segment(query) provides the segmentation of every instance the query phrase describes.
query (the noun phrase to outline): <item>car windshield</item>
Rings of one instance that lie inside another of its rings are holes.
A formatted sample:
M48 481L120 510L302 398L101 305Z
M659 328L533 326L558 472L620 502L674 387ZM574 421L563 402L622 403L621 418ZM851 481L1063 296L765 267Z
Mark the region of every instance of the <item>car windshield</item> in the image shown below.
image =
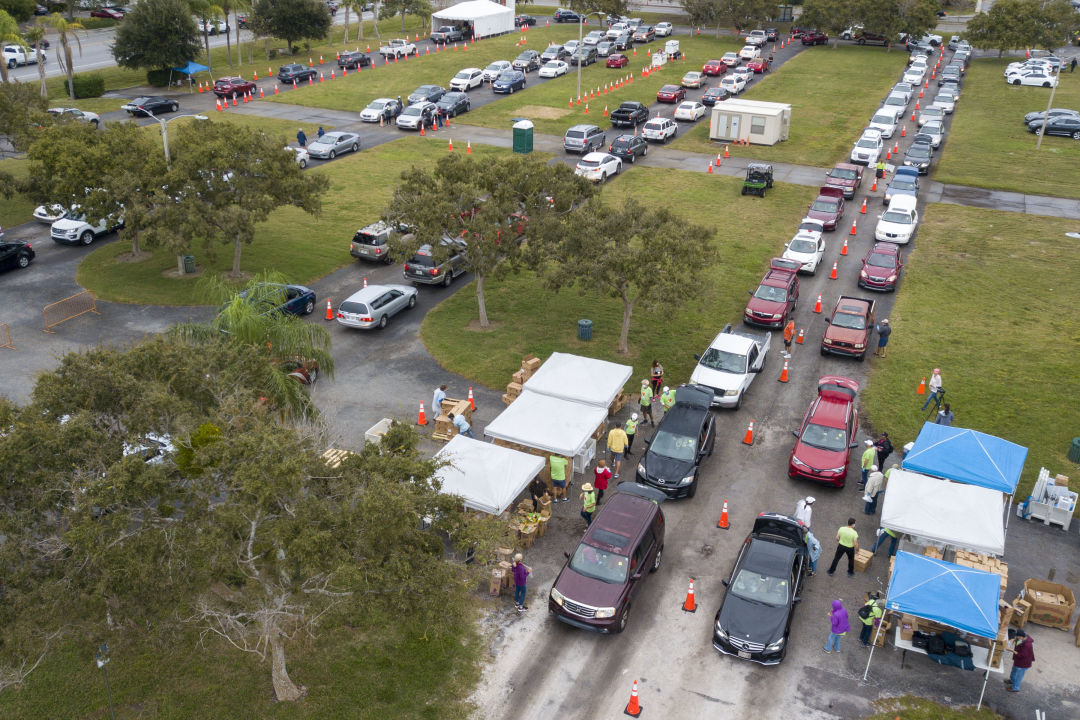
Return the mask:
M843 428L833 428L811 423L806 426L800 439L804 444L821 449L838 452L847 450L847 440Z
M912 219L911 215L905 212L895 211L888 211L883 214L882 219L883 222L906 225L912 223Z
M789 246L789 250L794 253L807 254L811 254L817 252L817 244L814 240L797 238L792 240Z
M612 584L620 584L626 582L629 564L629 557L607 552L581 542L572 557L569 566L572 570L584 576Z
M505 71L500 74L498 78L499 81L509 82L515 80L517 76L515 72L511 71Z
M373 110L382 111L385 107L385 103L380 101L373 101L368 105L366 109Z
M790 584L787 579L768 576L742 567L731 585L731 591L737 596L743 599L774 606L787 606Z
M834 179L853 180L857 179L857 173L854 169L838 168L834 168L830 173L830 177Z
M917 187L916 182L902 179L896 179L891 183L890 188L893 190L901 190L916 191Z
M787 298L787 293L785 288L764 285L760 285L755 292L754 297L760 299L772 302L785 302Z
M865 319L863 316L844 312L846 313L837 313L832 320L832 324L837 327L847 329L862 330L866 329Z
M626 138L618 138L613 143L612 147L618 149L624 149L629 148L632 144L632 139Z
M657 121L649 121L644 127L651 130L662 130L664 127L664 123Z
M745 356L713 348L709 348L701 358L699 364L704 367L713 370L732 373L741 373L745 372L746 359Z
M469 79L472 77L472 73L463 71L456 74L455 79Z
M415 106L411 106L406 108L402 113L403 116L417 116L422 114L423 108Z
M327 134L311 142L311 145L332 145L339 140L337 137Z
M826 213L832 213L836 212L837 205L836 201L829 199L819 198L811 205L811 210Z
M894 258L892 255L884 253L872 253L869 257L867 263L869 266L892 269L895 265Z
M876 124L887 125L892 125L896 122L892 115L880 114L873 116L872 122Z
M653 438L649 448L650 452L670 458L687 462L692 462L695 456L697 441L696 436L677 435L659 428Z
M885 100L885 105L898 105L902 106L906 105L906 101L903 97L895 96L891 96Z
M493 63L486 68L486 71L493 72L501 72L504 68L504 66L498 63Z
M930 151L929 146L923 145L913 145L909 150L907 154L910 158L922 160L930 158Z
M556 61L548 61L544 67L548 69L557 69L560 67L560 63Z
M879 143L876 139L866 138L861 138L857 143L857 147L863 148L872 149L877 147Z

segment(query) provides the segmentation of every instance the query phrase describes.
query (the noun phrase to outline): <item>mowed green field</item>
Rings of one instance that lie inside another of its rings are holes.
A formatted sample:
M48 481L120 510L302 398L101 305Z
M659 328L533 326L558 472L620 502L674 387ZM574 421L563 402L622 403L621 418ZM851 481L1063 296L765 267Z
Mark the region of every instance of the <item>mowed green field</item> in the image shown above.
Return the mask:
M787 103L792 106L789 140L770 147L762 146L739 147L738 156L767 161L827 167L848 157L851 148L893 84L897 83L906 64L907 53L895 50L890 53L879 47L843 45L835 49L828 45L807 48L753 85L740 97L747 100ZM722 145L708 140L708 125L703 122L674 142L673 146L680 149L715 154Z
M242 250L242 269L249 274L274 269L286 275L290 282L309 283L355 260L349 255L349 244L356 230L378 219L398 182L402 171L413 165L430 165L432 161L431 146L418 137L404 137L373 149L346 155L310 172L326 173L331 186L324 197L322 215L312 217L295 208L287 207L276 210L257 229L256 239ZM179 278L172 274L177 260L172 252L152 252L144 259L132 262L121 257L130 253L130 244L121 240L94 250L79 267L76 280L101 300L158 305L195 305L205 302L194 289L200 273ZM232 243L191 249L202 272L227 272L232 268ZM488 146L473 147L473 156L479 159L509 152Z
M13 226L30 221L36 204L23 194L19 193L14 193L10 195L0 194L0 228ZM23 180L27 177L29 169L27 160L19 158L8 158L0 161L0 171L9 173L17 180Z
M1080 320L1072 308L1080 294L1080 276L1076 271L1076 241L1064 235L1076 229L1076 221L933 203L922 218L917 247L910 255L891 318L894 329L887 358L878 362L862 399L872 425L905 442L915 437L928 413L919 411L925 397L915 394L920 380L939 366L957 425L1000 436L1030 449L1017 499L1025 499L1041 466L1055 473L1071 474L1066 452L1080 425L1080 374L1076 373Z
M1006 85L1002 75L1009 60L980 59L973 61L965 76L961 98L954 113L950 131L934 172L934 179L941 182L1039 195L1080 198L1080 182L1077 178L1077 170L1080 165L1080 142L1065 137L1047 136L1043 140L1041 149L1036 149L1037 137L1028 131L1023 122L1025 113L1047 110L1051 89ZM1080 110L1080 73L1062 72L1053 102L1053 107Z
M458 292L427 314L420 332L425 345L443 367L491 387L501 387L517 368L520 357L531 353L544 358L553 351L576 352L631 365L642 378L654 357L663 359L667 376L677 383L688 378L695 361L691 353L702 350L726 322L739 322L748 292L760 279L769 258L780 253L791 228L797 224L813 194L813 189L778 183L764 201L740 196L741 179L668 169L639 166L628 170L601 190L609 202L656 202L686 215L686 208L724 206L724 223L709 240L718 247L720 257L703 284L688 291L678 305L658 312L644 307L635 308L629 337L630 355L617 354L617 342L622 320L622 301L598 292L570 287L558 294L543 289L532 274L526 273L498 281L488 281L485 292L492 329L482 332L472 328L478 312L475 294L468 289ZM594 323L593 340L587 344L576 339L577 319L590 318Z

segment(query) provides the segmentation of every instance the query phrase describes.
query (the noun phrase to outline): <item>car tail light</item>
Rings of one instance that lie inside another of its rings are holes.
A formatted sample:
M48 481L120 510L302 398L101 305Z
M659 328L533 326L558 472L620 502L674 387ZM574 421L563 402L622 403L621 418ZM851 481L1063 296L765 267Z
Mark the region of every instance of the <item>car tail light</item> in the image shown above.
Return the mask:
M403 268L405 271L409 271L410 269L410 265L407 263L405 263L403 267Z
M360 320L362 322L371 322L373 321L373 317L368 317L364 316L366 317L361 317Z
M383 252L382 248L376 247L375 250L375 254L378 255L382 253Z
M437 268L432 268L428 273L432 276L437 276L439 273L439 268L435 267Z
M609 152L612 152L613 150L613 145L609 145Z

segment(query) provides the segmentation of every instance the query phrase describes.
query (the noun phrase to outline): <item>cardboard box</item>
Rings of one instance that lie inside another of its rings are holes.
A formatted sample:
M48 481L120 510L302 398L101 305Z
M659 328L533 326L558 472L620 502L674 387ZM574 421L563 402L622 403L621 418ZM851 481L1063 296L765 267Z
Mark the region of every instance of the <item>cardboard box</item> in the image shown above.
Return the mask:
M911 641L914 631L918 629L918 620L913 616L906 614L902 614L900 618L900 638L906 641Z
M1024 583L1024 599L1032 604L1028 621L1045 626L1068 630L1072 625L1071 619L1072 613L1075 608L1075 597L1071 589L1066 586L1043 580L1028 578Z
M522 385L516 382L512 382L507 385L506 394L511 395L516 397L521 394L522 389Z
M540 368L542 361L534 356L530 355L523 359L521 367L530 374L535 373Z
M1067 475L1057 474L1054 479L1054 483L1057 487L1067 489L1069 485L1069 479Z
M528 378L524 370L519 370L514 372L512 376L512 382L519 384L523 384Z
M871 638L875 640L874 645L879 648L884 647L884 643L887 633L891 626L891 623L887 620L883 620L881 623L881 628L879 633L876 629L873 637Z
M1075 645L1080 648L1080 617L1078 619L1073 631L1074 631Z
M1012 603L1016 610L1011 621L1019 628L1023 629L1031 616L1032 604L1021 597L1017 597Z
M854 567L857 572L865 572L869 567L873 558L873 554L867 550L859 549L855 554Z
M923 551L924 556L933 558L938 559L943 559L941 550L934 546L927 546Z

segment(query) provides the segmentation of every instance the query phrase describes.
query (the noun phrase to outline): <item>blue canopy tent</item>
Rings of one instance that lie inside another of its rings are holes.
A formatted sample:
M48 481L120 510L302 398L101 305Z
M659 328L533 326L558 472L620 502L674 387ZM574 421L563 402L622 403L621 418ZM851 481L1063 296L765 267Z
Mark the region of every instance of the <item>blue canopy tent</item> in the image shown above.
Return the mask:
M888 610L934 621L977 636L991 639L992 645L986 656L988 660L992 655L999 628L1000 577L995 574L961 566L938 559L901 551L896 556L885 603ZM978 702L980 708L990 670L987 660L983 686ZM873 655L876 640L862 678L866 680Z
M905 456L901 466L905 469L966 484L975 485L999 491L1009 496L1011 504L1028 452L1027 448L991 435L968 429L939 425L926 422L911 449ZM1008 525L1007 505L1005 523L1006 529Z
M200 72L208 71L210 67L193 62L189 61L185 66L171 68L170 73L170 87L172 84L172 75L174 72L178 72L188 76L189 92L191 91L191 84L192 86L191 76Z

